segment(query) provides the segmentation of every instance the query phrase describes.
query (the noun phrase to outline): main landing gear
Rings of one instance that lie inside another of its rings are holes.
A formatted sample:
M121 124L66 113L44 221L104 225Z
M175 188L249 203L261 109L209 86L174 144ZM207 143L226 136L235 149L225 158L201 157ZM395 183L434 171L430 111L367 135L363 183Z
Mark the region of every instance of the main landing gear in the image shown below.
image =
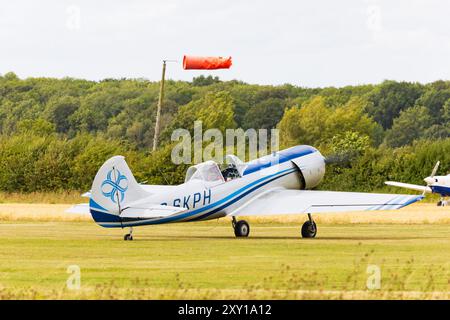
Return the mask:
M303 225L301 229L301 234L303 238L313 238L316 236L317 232L317 228L316 224L313 220L311 214L308 214L308 221L306 221ZM238 237L248 237L250 230L249 224L245 221L243 220L237 221L235 217L232 217L232 225L234 229L235 236Z
M125 241L129 240L129 241L133 240L132 232L132 230L133 232L132 227L130 227L130 231L129 233L124 235L124 239Z
M301 233L303 238L313 238L316 236L317 232L317 228L316 224L313 220L311 216L312 215L308 213L308 221L306 221L303 225L301 229Z
M447 206L449 205L449 201L446 201L445 198L442 198L437 202L437 206Z
M248 237L250 230L249 224L245 221L244 220L236 221L236 217L232 217L232 225L234 229L234 232L236 237Z

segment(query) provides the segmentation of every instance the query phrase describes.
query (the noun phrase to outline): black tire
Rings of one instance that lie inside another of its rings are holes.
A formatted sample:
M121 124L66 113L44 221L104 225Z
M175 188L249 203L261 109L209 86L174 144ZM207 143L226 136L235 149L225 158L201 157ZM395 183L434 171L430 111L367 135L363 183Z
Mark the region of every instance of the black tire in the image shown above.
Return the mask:
M129 241L133 240L133 239L132 235L128 234L127 233L124 237L125 242L126 241L129 240Z
M313 220L312 224L309 220L302 225L301 232L303 238L313 238L315 237L317 233L317 229L316 224Z
M250 229L249 225L246 221L242 220L236 223L234 228L235 236L238 237L248 237L249 233L250 233Z
M437 206L443 206L443 202L441 200L437 202Z

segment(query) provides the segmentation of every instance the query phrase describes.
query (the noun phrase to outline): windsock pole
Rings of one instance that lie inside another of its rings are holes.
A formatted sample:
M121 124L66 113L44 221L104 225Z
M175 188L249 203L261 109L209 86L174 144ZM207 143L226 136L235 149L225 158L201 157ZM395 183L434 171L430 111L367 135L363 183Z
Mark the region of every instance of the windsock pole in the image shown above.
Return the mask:
M187 56L183 56L183 68L186 69L229 69L232 64L231 56L223 58L224 57L205 57ZM160 130L160 124L161 110L164 98L165 73L166 71L166 62L178 62L175 60L163 60L162 78L161 79L156 119L153 143L153 151L157 150Z
M158 145L159 134L160 128L160 117L162 105L164 97L165 74L166 68L166 60L163 60L163 64L162 75L160 86L159 96L157 108L157 113L156 118L154 135L153 144L153 151L155 151Z

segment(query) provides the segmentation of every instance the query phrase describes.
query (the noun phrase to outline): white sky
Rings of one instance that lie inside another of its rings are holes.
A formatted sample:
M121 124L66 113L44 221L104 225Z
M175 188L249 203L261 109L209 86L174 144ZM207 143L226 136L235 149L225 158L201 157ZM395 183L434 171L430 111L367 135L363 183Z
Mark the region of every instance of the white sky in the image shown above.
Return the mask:
M104 78L141 77L159 81L162 59L178 59L179 63L169 64L167 74L168 78L189 80L200 74L218 75L222 79L238 79L249 83L270 84L290 83L308 87L370 83L378 83L386 79L427 82L450 79L450 0L350 0L270 1L156 0L50 1L0 0L0 75L12 70L21 77L39 76L62 77L66 76L96 80ZM232 56L234 64L230 70L210 71L184 71L181 62L183 54Z

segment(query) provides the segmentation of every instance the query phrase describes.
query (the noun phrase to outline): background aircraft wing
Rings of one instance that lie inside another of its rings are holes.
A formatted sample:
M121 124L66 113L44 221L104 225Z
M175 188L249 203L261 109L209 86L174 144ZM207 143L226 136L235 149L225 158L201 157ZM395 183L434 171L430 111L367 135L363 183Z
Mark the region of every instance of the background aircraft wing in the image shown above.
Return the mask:
M289 214L323 213L374 210L383 210L398 209L415 202L421 200L424 196L412 195L384 194L349 192L315 191L305 190L288 190L281 188L277 188L268 191L251 200L230 214L232 216L272 215Z
M411 184L404 183L391 181L386 181L385 184L388 185L393 186L400 187L413 190L430 193L432 192L431 188L427 186L423 186Z

